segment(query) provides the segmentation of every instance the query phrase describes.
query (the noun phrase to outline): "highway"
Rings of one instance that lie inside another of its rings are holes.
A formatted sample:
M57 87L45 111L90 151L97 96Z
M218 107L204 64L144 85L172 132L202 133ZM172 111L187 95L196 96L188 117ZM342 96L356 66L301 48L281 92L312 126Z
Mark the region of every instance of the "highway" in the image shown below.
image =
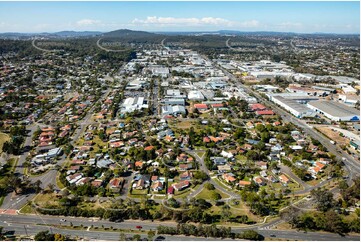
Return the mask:
M128 220L119 223L106 221L95 218L84 218L64 217L46 216L42 215L41 217L34 215L10 215L0 214L0 226L4 226L4 230L15 230L16 234L29 235L33 235L40 231L47 230L54 232L91 239L114 240L119 240L119 232L93 231L87 231L88 227L93 225L99 227L103 225L106 228L114 227L113 228L132 230L136 230L135 226L141 225L143 230L147 231L151 229L156 230L159 225L175 227L178 225L174 222L157 222L134 220ZM293 240L308 240L327 241L346 240L359 241L359 235L348 235L344 237L337 234L314 232L298 232L294 230L267 230L255 228L259 233L266 237L270 237L270 235L275 235L276 238L281 238ZM56 228L53 226L70 225L70 221L74 225L83 225L84 229L82 230L73 230L62 228ZM168 240L195 240L195 237L173 236L163 236ZM231 227L233 232L238 233L250 228ZM66 219L66 222L60 222L61 217L62 218ZM201 240L206 238L197 238Z

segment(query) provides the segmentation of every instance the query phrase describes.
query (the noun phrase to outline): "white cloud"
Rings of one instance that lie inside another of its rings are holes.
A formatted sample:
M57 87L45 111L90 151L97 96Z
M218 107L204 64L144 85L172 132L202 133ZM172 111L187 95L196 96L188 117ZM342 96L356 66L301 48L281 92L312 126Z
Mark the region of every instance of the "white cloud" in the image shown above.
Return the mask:
M149 16L145 19L137 19L137 18L132 21L132 24L141 25L145 25L150 26L148 25L169 26L222 26L226 27L239 26L237 25L244 26L254 26L258 24L258 21L253 20L248 22L240 23L221 18L210 17L196 18L183 18L165 17Z
M248 28L252 28L259 27L260 25L259 21L255 20L250 20L252 21L247 21L239 23L239 27Z
M275 26L281 29L288 29L299 28L303 27L303 24L302 23L292 22L285 22L278 24Z
M101 24L101 21L97 20L89 19L83 19L76 22L76 24L77 26L82 27L92 26Z

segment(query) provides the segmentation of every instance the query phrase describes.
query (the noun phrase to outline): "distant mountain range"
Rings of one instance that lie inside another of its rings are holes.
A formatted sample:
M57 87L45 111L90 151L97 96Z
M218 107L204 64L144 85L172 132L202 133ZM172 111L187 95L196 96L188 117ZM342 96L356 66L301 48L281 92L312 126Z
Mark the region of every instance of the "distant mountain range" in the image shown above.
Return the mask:
M110 31L112 32L103 33L102 36L109 37L122 37L126 36L139 37L153 37L157 35L158 34L150 32L142 31L137 31L126 29L119 29L121 30Z
M88 37L100 35L104 32L94 31L61 31L59 32L49 33L45 32L41 33L20 33L14 32L0 33L0 38L19 39L30 38L35 37L39 37L60 38L67 38L84 37Z
M293 36L304 35L316 35L320 36L323 35L356 36L360 36L357 34L343 34L321 33L305 34L289 32L280 32L264 31L246 32L242 31L230 30L208 31L197 31L175 32L166 31L162 32L154 32L138 31L126 29L121 29L108 32L92 31L63 31L51 33L43 32L45 33L18 33L16 32L0 33L0 38L5 39L27 39L35 37L58 38L69 38L90 37L94 37L98 36L109 37L140 38L145 38L152 37L150 38L165 36L163 35L173 36L178 35L189 36L212 35L222 35L220 36L229 35L250 35L248 34L270 36L274 35Z

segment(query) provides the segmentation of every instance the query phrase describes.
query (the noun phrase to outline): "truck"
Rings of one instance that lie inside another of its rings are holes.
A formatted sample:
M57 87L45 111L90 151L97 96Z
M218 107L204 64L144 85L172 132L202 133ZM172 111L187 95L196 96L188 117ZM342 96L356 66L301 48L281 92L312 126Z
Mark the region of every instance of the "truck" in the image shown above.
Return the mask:
M330 143L334 145L336 144L336 142L332 140L330 140Z

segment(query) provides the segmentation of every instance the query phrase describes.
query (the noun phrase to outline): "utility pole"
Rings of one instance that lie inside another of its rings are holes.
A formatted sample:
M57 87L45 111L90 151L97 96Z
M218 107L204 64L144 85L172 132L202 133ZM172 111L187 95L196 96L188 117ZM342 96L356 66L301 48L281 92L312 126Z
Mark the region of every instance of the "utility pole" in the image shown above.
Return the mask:
M27 237L28 237L28 233L25 225L24 224L24 229Z

